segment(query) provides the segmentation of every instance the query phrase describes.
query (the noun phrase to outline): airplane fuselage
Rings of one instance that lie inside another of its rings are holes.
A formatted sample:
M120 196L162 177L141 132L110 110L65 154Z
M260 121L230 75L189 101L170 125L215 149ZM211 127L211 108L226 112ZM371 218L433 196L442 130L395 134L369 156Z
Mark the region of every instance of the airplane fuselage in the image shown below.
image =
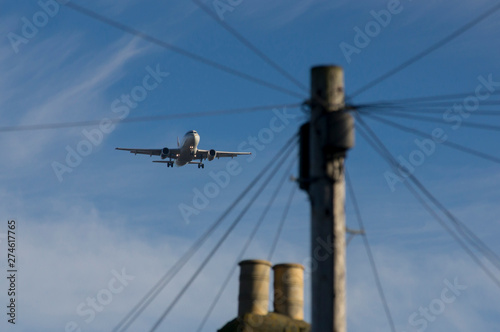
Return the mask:
M180 151L179 157L176 159L175 163L177 166L181 166L185 165L193 160L193 158L196 154L197 150L198 143L199 145L200 137L196 131L192 130L187 132L183 138L179 147Z

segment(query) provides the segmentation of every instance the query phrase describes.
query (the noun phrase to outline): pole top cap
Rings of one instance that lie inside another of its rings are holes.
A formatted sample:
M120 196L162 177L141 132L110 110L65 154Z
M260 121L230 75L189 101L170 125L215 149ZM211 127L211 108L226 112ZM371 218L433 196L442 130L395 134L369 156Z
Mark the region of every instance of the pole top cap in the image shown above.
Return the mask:
M329 64L331 65L319 65L313 66L311 70L322 70L326 69L337 70L342 70L344 69L340 66L336 65Z

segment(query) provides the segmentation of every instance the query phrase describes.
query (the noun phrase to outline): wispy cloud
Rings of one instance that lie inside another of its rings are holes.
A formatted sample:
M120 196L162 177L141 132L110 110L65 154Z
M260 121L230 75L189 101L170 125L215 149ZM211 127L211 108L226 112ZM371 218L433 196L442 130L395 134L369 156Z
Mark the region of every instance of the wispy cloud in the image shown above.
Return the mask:
M77 119L90 119L108 112L110 103L108 89L125 75L128 62L146 53L150 46L141 44L139 40L126 36L97 52L82 49L80 45L84 36L67 33L60 33L43 41L23 54L23 66L15 65L18 60L14 57L9 60L13 69L5 70L0 79L0 87L4 87L10 97L3 100L3 118L2 125L19 125L69 121ZM79 131L75 129L62 132L49 131L26 133L4 133L0 145L0 149L6 152L11 163L16 164L25 162L31 158L36 158L48 148L57 139ZM10 110L17 109L17 114L13 116Z

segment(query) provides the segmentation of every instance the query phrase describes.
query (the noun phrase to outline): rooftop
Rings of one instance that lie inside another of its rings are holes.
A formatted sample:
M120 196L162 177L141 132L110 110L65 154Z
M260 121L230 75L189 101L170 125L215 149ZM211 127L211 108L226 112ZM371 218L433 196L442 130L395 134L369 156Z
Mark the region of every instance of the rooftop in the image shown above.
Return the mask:
M296 320L284 315L272 312L265 315L258 315L250 313L245 314L242 318L240 317L234 319L226 324L225 326L218 330L218 332L268 332L272 331L289 332L310 332L311 329L309 324L302 320Z

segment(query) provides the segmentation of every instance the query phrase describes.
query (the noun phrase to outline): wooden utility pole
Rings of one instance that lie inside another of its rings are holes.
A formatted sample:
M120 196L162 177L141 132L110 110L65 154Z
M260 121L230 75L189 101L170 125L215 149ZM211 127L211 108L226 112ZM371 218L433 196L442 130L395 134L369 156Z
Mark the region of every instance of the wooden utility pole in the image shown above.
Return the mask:
M310 101L311 113L310 122L301 126L301 161L300 180L301 188L308 191L311 203L312 312L312 332L346 332L345 287L345 191L344 162L347 150L354 145L354 122L352 116L345 111L344 96L344 80L342 67L333 66L318 66L311 69L311 97Z

